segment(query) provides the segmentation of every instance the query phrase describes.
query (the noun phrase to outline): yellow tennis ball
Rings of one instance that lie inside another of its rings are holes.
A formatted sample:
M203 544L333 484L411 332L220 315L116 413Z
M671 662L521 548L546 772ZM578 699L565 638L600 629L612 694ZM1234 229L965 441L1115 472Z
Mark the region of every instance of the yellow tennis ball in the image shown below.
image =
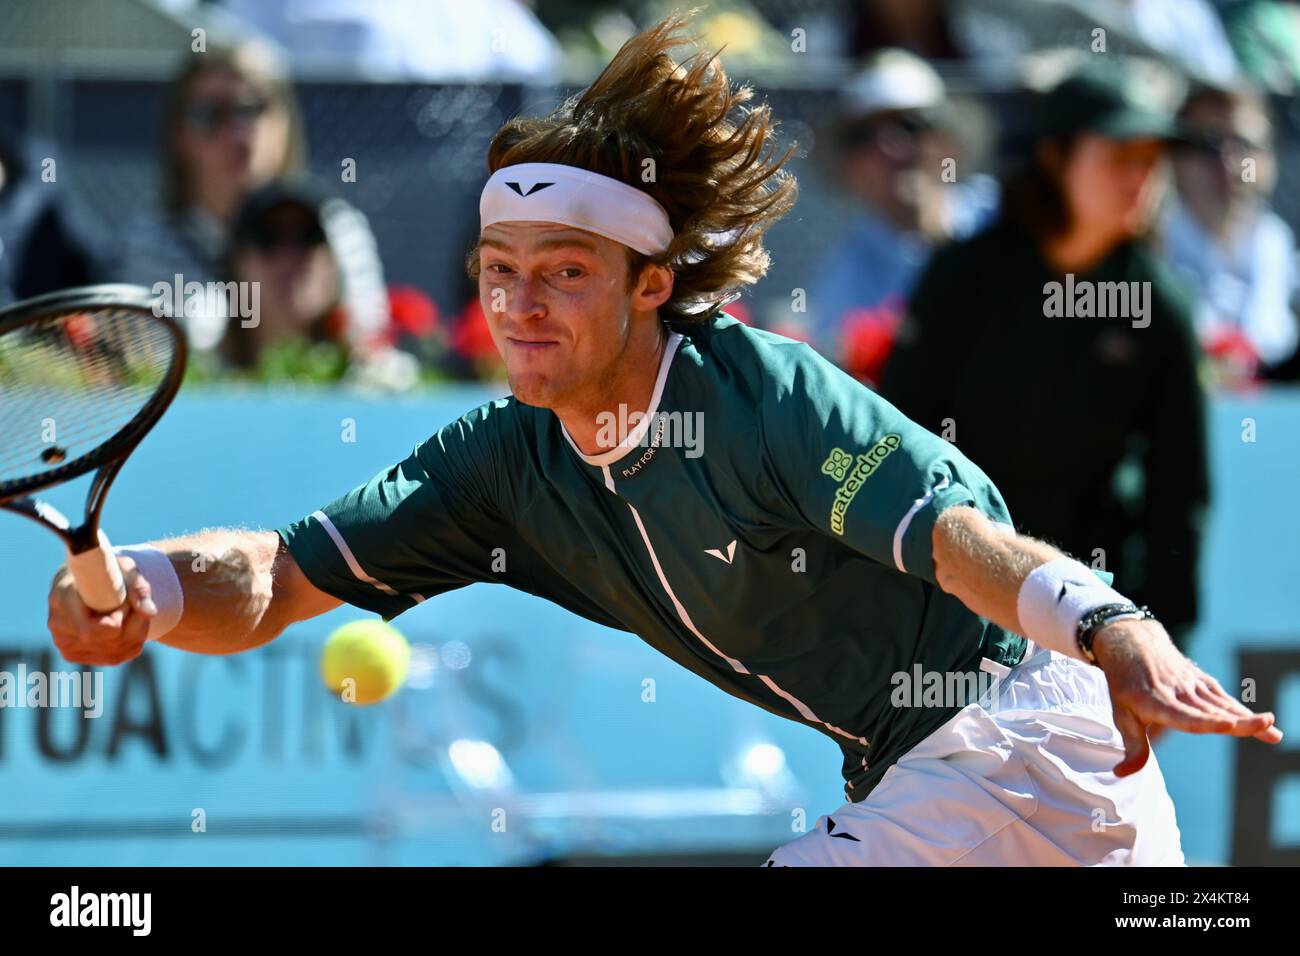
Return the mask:
M366 705L382 701L397 691L406 678L410 661L410 647L402 634L386 622L375 619L353 621L343 625L330 634L324 646L321 663L322 677L327 687L347 703Z

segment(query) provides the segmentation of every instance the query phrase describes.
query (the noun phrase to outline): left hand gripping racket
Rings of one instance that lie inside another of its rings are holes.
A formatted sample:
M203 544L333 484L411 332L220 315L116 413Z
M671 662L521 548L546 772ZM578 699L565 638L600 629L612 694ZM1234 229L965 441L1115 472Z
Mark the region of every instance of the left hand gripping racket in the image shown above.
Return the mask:
M0 311L0 506L41 523L63 538L68 551L68 565L83 603L96 612L108 613L121 607L127 595L119 566L99 521L107 491L126 459L161 416L177 392L185 369L186 350L184 336L172 319L155 314L156 297L144 286L100 285L62 291L29 299ZM83 524L74 528L65 516L33 494L95 471L87 496Z

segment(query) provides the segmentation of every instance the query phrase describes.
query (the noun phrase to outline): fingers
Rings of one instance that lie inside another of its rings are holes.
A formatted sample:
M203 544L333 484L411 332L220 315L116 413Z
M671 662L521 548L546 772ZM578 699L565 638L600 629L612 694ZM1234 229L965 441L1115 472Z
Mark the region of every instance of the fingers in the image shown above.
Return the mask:
M153 615L144 613L132 606L126 616L120 630L120 640L124 646L136 648L136 653L131 656L136 656L143 647L148 638L148 631Z
M1124 759L1114 767L1113 771L1117 776L1122 777L1138 772L1144 767L1150 755L1150 746L1142 723L1130 710L1117 704L1114 708L1115 723L1121 734L1124 743L1125 755Z
M66 661L73 664L108 667L125 663L139 656L143 649L143 642L128 642L125 638L112 644L96 643L76 637L66 640L55 639L55 644Z
M1283 732L1275 723L1253 735L1262 742L1274 744L1280 743L1284 736ZM1271 713L1265 716L1274 717Z
M1244 718L1254 718L1265 724L1254 735L1267 744L1276 744L1282 741L1282 730L1277 725L1277 720L1273 713L1257 714L1236 698L1227 693L1212 676L1205 675L1217 700L1221 702L1235 714Z
M1239 720L1247 722L1242 725L1242 732L1235 735L1240 736L1250 734L1265 742L1276 743L1282 739L1282 731L1275 726L1275 719L1273 713L1256 714L1239 701L1228 695L1219 688L1217 692L1212 691L1207 694L1202 692L1201 696L1207 703L1220 706ZM1259 729L1250 731L1252 721Z
M158 609L151 597L151 587L146 579L137 571L133 571L128 575L127 594L127 602L138 612L147 618L151 618L157 615Z
M68 663L98 666L111 666L130 660L139 654L144 642L137 642L137 634L114 626L69 629L54 623L50 629L56 648Z
M1210 707L1217 707L1229 713L1238 719L1238 729L1231 732L1238 736L1252 735L1264 742L1279 743L1283 736L1282 732L1275 724L1275 717L1272 713L1256 714L1247 707L1239 700L1226 692L1216 678L1198 670L1199 682L1196 691L1198 698Z
M1117 711L1123 710L1141 726L1159 725L1191 733L1220 734L1243 737L1251 736L1272 744L1281 740L1281 732L1274 725L1273 714L1256 714L1225 691L1220 683L1176 651L1173 657L1147 665L1149 678L1140 682L1119 681L1112 684L1112 697Z
M1196 693L1199 699L1209 705L1225 709L1237 716L1249 716L1252 712L1239 701L1226 693L1219 684L1207 675L1197 686Z
M65 660L71 663L95 666L113 666L133 659L140 654L147 640L150 623L157 612L148 583L130 563L124 561L123 568L127 589L127 600L123 607L105 614L89 609L77 594L71 574L58 574L50 592L47 624L55 645Z
M1274 735L1270 730L1274 722L1273 714L1255 714L1243 707L1233 707L1208 700L1198 694L1190 693L1171 698L1147 695L1125 699L1123 703L1134 712L1135 716L1144 724L1159 724L1187 732L1207 734L1221 734L1235 736L1258 736L1271 741Z
M1144 763L1150 741L1136 739L1142 727L1157 725L1194 733L1210 733L1255 738L1268 743L1277 743L1283 738L1272 713L1255 714L1167 641L1144 641L1141 626L1130 622L1131 634L1121 630L1111 632L1112 640L1104 659L1100 653L1098 659L1106 673L1117 719L1127 722L1120 729L1125 741L1126 756L1115 772L1132 773Z

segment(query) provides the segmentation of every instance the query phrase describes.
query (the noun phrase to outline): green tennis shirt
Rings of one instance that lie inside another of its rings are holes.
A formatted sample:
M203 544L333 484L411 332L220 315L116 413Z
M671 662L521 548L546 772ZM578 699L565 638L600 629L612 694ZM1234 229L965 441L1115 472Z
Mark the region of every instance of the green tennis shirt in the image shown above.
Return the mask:
M663 654L738 698L827 734L841 746L847 798L860 801L898 757L951 717L966 701L899 692L901 675L977 675L984 658L1008 666L1020 662L1027 641L978 617L935 584L930 534L938 514L952 505L970 505L1009 526L1009 511L987 476L950 443L925 430L805 345L719 315L673 331L659 370L651 407L620 445L599 456L583 455L553 413L506 397L481 405L416 446L411 456L278 533L308 578L318 589L389 619L440 593L476 582L501 583L544 598L589 619L636 635Z

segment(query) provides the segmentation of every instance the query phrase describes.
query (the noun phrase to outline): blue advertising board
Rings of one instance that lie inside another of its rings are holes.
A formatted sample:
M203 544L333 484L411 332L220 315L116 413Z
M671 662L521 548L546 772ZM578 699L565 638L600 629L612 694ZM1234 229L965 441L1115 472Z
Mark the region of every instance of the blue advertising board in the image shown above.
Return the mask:
M750 852L755 862L842 802L838 749L830 739L727 696L654 652L632 635L601 627L528 595L481 583L428 601L394 621L414 647L410 679L395 698L367 709L342 704L325 690L319 676L320 645L335 626L369 615L349 607L296 626L262 649L227 657L190 655L155 645L130 665L104 670L96 717L71 707L0 707L0 864L526 864L569 853ZM1216 864L1263 856L1300 849L1300 773L1292 747L1300 729L1300 624L1300 508L1292 491L1300 469L1300 395L1276 393L1256 398L1217 400L1212 415L1215 501L1203 574L1204 616L1192 649L1195 658L1233 688L1243 660L1272 671L1267 686L1289 735L1278 756L1241 755L1257 743L1173 734L1156 749L1179 811L1188 858ZM415 443L491 394L468 386L410 398L377 398L336 391L187 390L127 464L109 498L104 527L118 544L217 526L274 527L309 512L408 454ZM52 573L62 559L58 539L33 524L5 515L0 523L0 672L67 670L45 632L45 599ZM1245 792L1261 810L1244 830L1235 816ZM52 494L55 505L77 511L81 484Z

